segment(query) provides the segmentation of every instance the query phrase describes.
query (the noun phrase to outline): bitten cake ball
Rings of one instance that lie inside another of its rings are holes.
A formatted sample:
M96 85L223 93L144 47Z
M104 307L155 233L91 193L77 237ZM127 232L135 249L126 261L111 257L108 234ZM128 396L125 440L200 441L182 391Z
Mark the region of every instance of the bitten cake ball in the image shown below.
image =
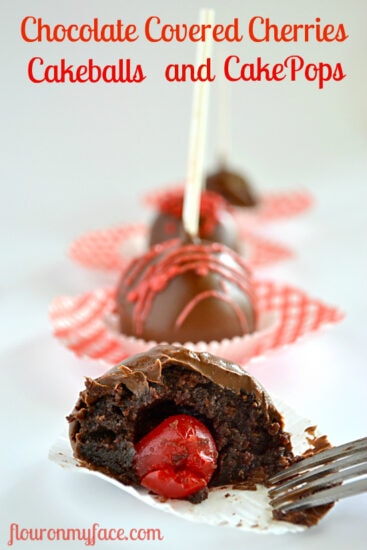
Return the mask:
M70 424L70 438L75 457L88 467L102 472L128 485L143 486L164 497L189 499L193 502L199 502L207 497L208 487L245 482L246 486L264 482L269 476L291 464L294 460L289 435L283 429L283 419L266 392L257 381L235 364L207 353L196 353L181 347L162 345L140 354L131 357L95 380L87 379L86 386L68 419Z
M202 240L221 243L235 250L238 250L238 233L236 224L229 210L229 206L225 199L218 194L210 191L203 191L201 195L198 235ZM182 217L184 197L184 190L178 190L180 191L170 192L161 199L157 206L158 212L154 219L151 227L149 244L153 245L170 239L179 237L182 238L184 234L182 221Z
M250 184L240 175L222 168L207 177L206 182L206 188L224 197L229 204L240 207L252 207L257 205L259 201Z
M117 310L119 318L120 331L125 335L132 336L148 341L175 343L220 341L252 333L256 328L255 296L249 269L241 257L231 249L219 243L183 243L176 239L153 246L144 256L133 259L122 275L117 291Z

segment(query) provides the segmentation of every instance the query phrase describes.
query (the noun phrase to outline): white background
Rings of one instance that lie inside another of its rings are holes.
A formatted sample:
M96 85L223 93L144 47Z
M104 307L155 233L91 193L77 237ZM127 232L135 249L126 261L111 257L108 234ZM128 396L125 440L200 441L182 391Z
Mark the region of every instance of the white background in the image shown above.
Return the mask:
M51 300L58 294L75 294L110 281L108 276L89 272L69 261L66 252L72 240L87 231L150 218L140 203L141 193L185 178L192 93L192 83L168 84L163 77L167 63L194 62L196 45L190 43L150 44L142 37L132 45L104 44L24 43L20 36L20 21L31 14L49 23L88 23L95 17L106 23L120 18L141 28L148 15L159 15L165 22L196 22L200 3L188 0L182 5L171 1L91 1L1 0L1 89L0 116L1 255L0 318L1 417L0 548L5 548L11 521L26 527L88 527L95 521L106 527L160 527L166 539L162 543L138 543L139 547L187 548L220 547L274 549L362 548L365 529L366 496L340 502L320 525L301 535L274 537L249 534L192 524L155 512L99 481L65 472L47 460L48 447L63 428L65 415L71 410L85 374L96 375L99 367L79 360L53 340L46 313ZM290 282L346 312L346 318L340 325L269 358L267 362L251 370L267 387L311 419L336 443L365 435L366 357L366 175L366 5L364 1L266 1L212 0L217 22L229 23L237 16L245 29L249 18L260 14L277 23L313 23L318 16L323 23L344 24L350 38L342 43L250 43L217 45L214 54L217 68L225 55L238 54L245 63L260 57L274 64L295 53L309 62L341 62L348 77L341 82L326 83L323 91L307 80L277 83L235 83L228 86L232 104L228 117L231 136L230 165L249 174L260 192L307 188L317 201L313 210L301 217L267 227L267 233L297 250L296 259L269 268L260 275ZM27 77L27 65L32 56L42 56L49 65L64 57L68 63L81 64L91 57L102 66L123 57L142 64L147 78L142 84L32 84ZM211 88L210 120L205 162L206 169L215 167L221 140L218 126L219 80ZM84 547L83 543L57 543L57 548ZM22 542L18 547L33 548L43 543ZM100 543L99 548L118 546Z

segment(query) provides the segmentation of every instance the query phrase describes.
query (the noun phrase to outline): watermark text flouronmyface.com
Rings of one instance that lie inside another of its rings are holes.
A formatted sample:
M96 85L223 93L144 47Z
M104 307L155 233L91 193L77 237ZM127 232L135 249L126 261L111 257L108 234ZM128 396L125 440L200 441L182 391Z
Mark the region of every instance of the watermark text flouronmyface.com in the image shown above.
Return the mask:
M165 540L160 528L143 527L139 527L127 529L121 527L113 528L106 528L97 523L93 523L92 526L83 528L57 528L35 527L23 527L16 523L11 523L9 527L9 533L8 546L12 546L18 543L33 541L47 541L51 543L61 541L83 541L86 546L94 546L101 541L132 542L139 542L143 541L148 542L157 542Z

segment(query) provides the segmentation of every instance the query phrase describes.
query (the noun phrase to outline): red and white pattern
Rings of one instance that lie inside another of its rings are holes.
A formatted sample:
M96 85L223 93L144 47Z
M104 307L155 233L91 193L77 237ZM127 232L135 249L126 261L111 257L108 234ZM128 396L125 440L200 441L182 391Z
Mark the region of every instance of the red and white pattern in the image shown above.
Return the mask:
M251 224L265 223L293 217L298 215L308 210L313 205L313 198L308 191L303 190L299 191L287 191L275 193L266 193L260 196L259 203L256 207L243 208L237 207L233 208L234 214L238 220ZM178 191L182 190L182 184L178 185L177 184L171 187L148 193L143 198L144 204L157 210L163 198L170 194L176 195Z
M127 225L109 229L90 232L75 240L71 245L69 251L69 255L73 260L87 268L111 271L121 271L130 261L135 256L144 252L147 238L147 227L142 224L137 224L133 225Z
M240 246L240 254L253 269L264 267L274 263L290 259L294 257L294 252L282 244L277 243L263 236L261 236L249 230L242 226L241 222L238 223Z
M289 192L270 193L261 195L259 205L253 208L235 208L233 213L238 223L245 223L254 225L267 223L275 221L285 220L301 214L309 209L313 204L313 199L310 193L306 191L291 191Z
M110 229L90 232L75 240L70 247L69 254L74 261L90 269L121 272L128 264L133 257L145 253L148 247L147 241L149 228L143 224L128 225ZM287 247L255 234L241 225L243 225L240 220L238 224L241 254L253 268L260 267L291 258L294 254Z
M222 355L243 365L254 358L261 356L270 350L291 344L307 334L342 320L344 315L336 308L324 304L320 301L309 297L302 291L296 288L269 281L256 281L255 288L260 324L264 327L254 334L235 339L234 346L230 340L226 348L229 354L233 348L236 356ZM75 297L62 296L55 299L50 307L50 317L55 337L79 356L100 360L109 365L113 365L121 361L132 353L132 349L127 349L124 339L111 328L107 320L115 315L115 289L100 289ZM213 346L202 344L190 346L195 349L212 351ZM150 348L152 344L147 342L141 348L142 340L139 344L139 351Z

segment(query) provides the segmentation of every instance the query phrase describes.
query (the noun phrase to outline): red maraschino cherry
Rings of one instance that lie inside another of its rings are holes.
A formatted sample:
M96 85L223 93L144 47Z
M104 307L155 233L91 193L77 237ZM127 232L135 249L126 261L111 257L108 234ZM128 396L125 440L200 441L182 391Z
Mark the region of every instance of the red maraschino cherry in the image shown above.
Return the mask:
M214 440L210 432L205 425L192 416L181 414L167 418L138 442L136 446L135 468L143 486L162 496L169 498L184 498L206 487L216 467L217 452Z

